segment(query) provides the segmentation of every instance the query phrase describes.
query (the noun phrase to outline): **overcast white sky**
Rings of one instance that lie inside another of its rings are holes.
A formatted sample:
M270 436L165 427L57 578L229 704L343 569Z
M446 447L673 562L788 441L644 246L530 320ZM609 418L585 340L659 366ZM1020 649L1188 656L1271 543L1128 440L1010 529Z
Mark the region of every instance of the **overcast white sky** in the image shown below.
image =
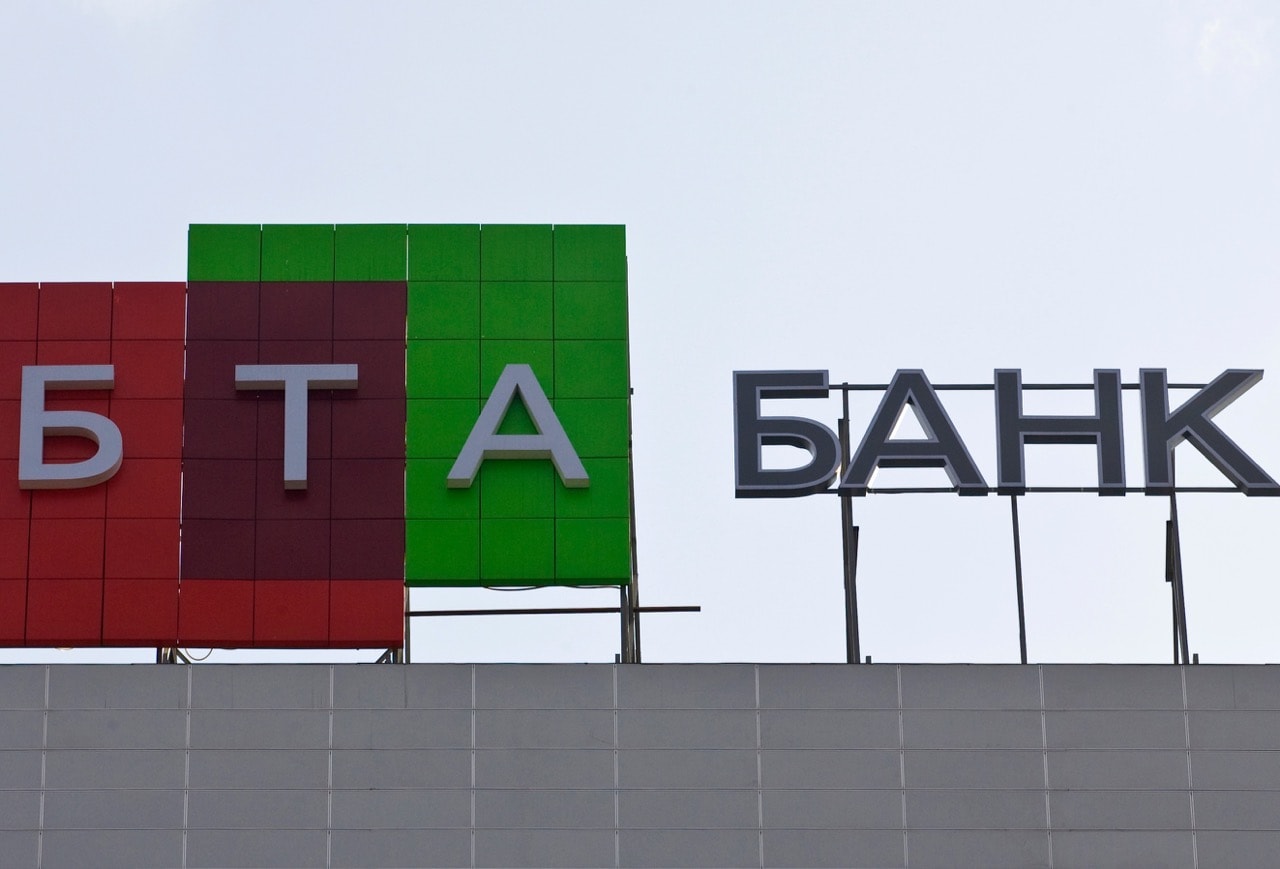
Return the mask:
M0 280L183 280L190 222L626 223L628 233L639 555L643 604L701 604L701 615L646 615L642 634L646 661L838 661L844 656L838 500L828 495L773 501L733 499L731 373L736 369L828 368L833 382L886 382L896 368L923 368L934 382L990 382L994 367L1021 367L1026 382L1089 381L1092 368L1166 367L1174 381L1208 381L1226 368L1264 368L1269 376L1217 420L1273 476L1280 475L1280 85L1278 11L1271 3L654 3L160 2L156 0L17 0L1 5ZM858 502L863 652L878 661L1017 661L1018 647L1008 498L873 496ZM1039 494L1020 501L1030 656L1033 661L1170 661L1172 638L1162 547L1168 499ZM1207 662L1280 660L1277 536L1280 501L1229 494L1180 498L1191 646ZM411 649L415 660L611 661L618 644L614 617L418 620ZM519 592L415 591L414 607L610 605L617 593L558 590ZM991 394L942 394L987 479L995 480ZM1028 449L1031 484L1093 485L1093 456L1083 446ZM150 652L2 652L0 661L147 660ZM1178 451L1180 482L1216 485L1223 479L1186 445ZM1130 485L1142 483L1138 406L1131 397L1125 413ZM1027 412L1090 412L1089 394L1027 397ZM217 653L210 660L371 659L372 655ZM835 425L836 400L779 404L776 413L809 414ZM874 395L853 403L858 435L874 409Z

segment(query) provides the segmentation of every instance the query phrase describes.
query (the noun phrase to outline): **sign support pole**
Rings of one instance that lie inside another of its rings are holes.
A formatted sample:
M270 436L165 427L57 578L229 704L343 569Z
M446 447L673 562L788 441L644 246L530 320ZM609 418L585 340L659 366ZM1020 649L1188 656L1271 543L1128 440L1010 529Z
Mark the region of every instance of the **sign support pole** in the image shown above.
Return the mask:
M857 564L859 537L859 527L853 524L852 495L842 492L840 496L845 608L846 660L850 664L862 663L857 598ZM846 470L850 462L849 402L847 389L842 390L843 414L839 422L839 436L841 447L841 471Z
M1020 660L1023 665L1028 664L1022 562L1020 539L1020 527L1018 509L1018 500L1016 495L1010 495L1011 510L1017 605L1019 630Z

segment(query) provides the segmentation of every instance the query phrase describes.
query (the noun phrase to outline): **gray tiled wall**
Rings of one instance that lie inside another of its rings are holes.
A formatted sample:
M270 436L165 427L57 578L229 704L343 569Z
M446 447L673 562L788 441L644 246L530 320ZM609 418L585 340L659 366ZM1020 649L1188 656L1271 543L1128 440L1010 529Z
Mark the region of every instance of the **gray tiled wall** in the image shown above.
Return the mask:
M1255 867L1280 862L1280 667L1252 666L724 665L390 665L2 666L0 675L0 864L19 866L552 866Z

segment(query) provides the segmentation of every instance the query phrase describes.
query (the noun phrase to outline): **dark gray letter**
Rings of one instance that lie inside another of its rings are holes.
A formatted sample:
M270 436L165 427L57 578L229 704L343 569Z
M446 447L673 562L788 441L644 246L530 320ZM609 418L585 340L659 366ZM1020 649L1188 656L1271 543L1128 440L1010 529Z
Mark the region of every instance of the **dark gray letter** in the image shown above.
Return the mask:
M824 370L805 371L734 371L736 497L782 497L801 496L825 490L837 474L840 458L839 444L835 433L817 421L798 417L760 417L760 400L767 398L805 398L828 397L828 372ZM783 445L798 447L807 451L812 459L800 468L767 470L762 467L762 446Z
M1023 448L1025 444L1093 444L1097 452L1099 490L1101 495L1123 495L1125 486L1121 399L1121 376L1119 370L1094 369L1095 416L1025 416L1022 412L1021 372L1017 369L995 370L995 398L997 425L998 494L1020 495L1026 492L1025 470Z

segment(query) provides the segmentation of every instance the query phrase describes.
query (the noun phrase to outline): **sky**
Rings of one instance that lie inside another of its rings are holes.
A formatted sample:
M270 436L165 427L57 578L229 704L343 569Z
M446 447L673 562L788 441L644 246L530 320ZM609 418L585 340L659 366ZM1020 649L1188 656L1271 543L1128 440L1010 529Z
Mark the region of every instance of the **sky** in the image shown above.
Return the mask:
M732 372L736 370L827 369L832 382L886 383L897 369L922 368L934 383L991 383L994 368L1021 368L1025 383L1090 382L1092 369L1166 368L1173 382L1207 382L1228 368L1264 369L1268 375L1216 420L1272 476L1280 475L1280 33L1275 5L1260 2L692 3L161 2L157 0L15 0L1 5L0 281L183 280L189 223L622 223L627 230L640 603L702 606L701 613L643 616L646 662L845 660L839 499L827 494L780 500L734 499ZM876 661L1017 662L1019 653L1009 498L874 494L855 502L862 652ZM1041 494L1019 499L1029 658L1034 662L1170 662L1173 655L1163 545L1168 498ZM1276 540L1280 501L1227 493L1179 497L1190 646L1205 663L1278 661ZM611 661L619 646L616 616L417 619L410 649L413 661ZM548 589L535 591L415 590L414 609L615 605L616 591ZM941 393L982 474L995 480L991 393ZM1026 450L1030 485L1095 485L1090 447L1035 446ZM148 661L150 650L0 650L0 661ZM378 653L191 651L212 661L372 660ZM810 416L834 427L840 402L835 398L766 402L766 413ZM1133 392L1125 396L1128 483L1142 485L1140 414ZM1091 413L1091 394L1028 394L1026 413ZM1223 477L1186 444L1177 451L1180 483L1221 486ZM876 483L940 485L941 471L883 471ZM868 425L879 396L863 392L850 405L855 438Z

